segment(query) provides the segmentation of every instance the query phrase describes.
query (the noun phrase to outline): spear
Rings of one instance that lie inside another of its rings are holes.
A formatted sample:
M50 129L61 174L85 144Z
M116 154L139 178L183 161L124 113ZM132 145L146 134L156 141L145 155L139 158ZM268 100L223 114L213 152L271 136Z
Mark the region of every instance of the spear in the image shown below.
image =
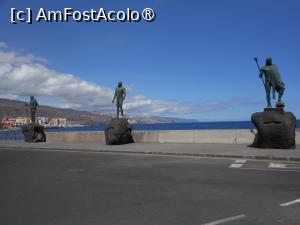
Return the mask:
M28 118L28 114L27 103L25 103L26 116L27 120L27 125L29 123Z
M261 74L260 69L258 62L258 57L255 57L254 59L258 68L258 69ZM275 90L272 85L273 95L273 99L275 99ZM262 80L264 86L265 86L265 82L263 78L262 77L261 75L260 77Z
M254 59L258 68L259 72L260 74L261 72L260 71L260 67L258 63L258 57L255 57ZM262 77L261 75L260 77L261 79L264 86L265 86L265 82L263 78Z

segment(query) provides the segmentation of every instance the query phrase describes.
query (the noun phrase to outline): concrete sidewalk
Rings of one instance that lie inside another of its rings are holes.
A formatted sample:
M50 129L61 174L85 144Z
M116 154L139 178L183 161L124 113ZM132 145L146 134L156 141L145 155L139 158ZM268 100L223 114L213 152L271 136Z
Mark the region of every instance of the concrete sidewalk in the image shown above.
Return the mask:
M193 156L206 157L235 158L257 159L266 160L300 161L300 146L292 150L268 149L258 149L247 147L246 145L232 144L186 144L164 143L165 144L157 143L139 143L115 146L110 146L100 143L52 143L54 142L38 143L11 142L9 143L0 143L0 149L19 149L29 150L27 149L36 150L57 150L80 151L105 152L116 153L154 154L165 155Z

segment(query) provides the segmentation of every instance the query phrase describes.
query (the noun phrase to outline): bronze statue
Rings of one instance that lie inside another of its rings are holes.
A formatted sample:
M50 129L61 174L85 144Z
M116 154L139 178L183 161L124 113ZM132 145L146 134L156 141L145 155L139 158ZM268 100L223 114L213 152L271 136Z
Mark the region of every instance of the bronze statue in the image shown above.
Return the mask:
M272 63L272 58L268 57L270 58L266 58L266 62L265 66L261 67L259 67L258 62L256 57L255 60L259 69L260 74L259 77L262 78L266 93L267 104L267 108L271 108L271 98L270 93L271 95L271 88L273 95L273 99L275 99L275 90L278 94L278 100L276 106L277 107L284 107L284 103L281 99L285 89L285 84L282 82L280 74L278 69L276 65ZM264 76L265 79L263 79L263 74Z
M21 126L21 129L23 133L25 142L46 142L46 135L44 131L44 127L43 126L36 123L35 118L36 109L39 104L38 103L34 96L30 96L30 102L25 104L26 108L26 114L27 112L27 106L29 106L31 118L31 123L29 124L25 124ZM27 122L28 120L28 114L27 116Z
M119 114L121 111L121 115L123 118L123 101L125 100L126 94L126 90L123 86L121 81L120 83L119 81L118 86L115 90L115 92L114 97L112 102L113 104L116 98L117 115L119 118Z
M35 123L35 114L37 106L39 105L37 101L34 96L30 96L30 102L25 104L27 105L25 106L29 106L30 110L31 119L31 123Z

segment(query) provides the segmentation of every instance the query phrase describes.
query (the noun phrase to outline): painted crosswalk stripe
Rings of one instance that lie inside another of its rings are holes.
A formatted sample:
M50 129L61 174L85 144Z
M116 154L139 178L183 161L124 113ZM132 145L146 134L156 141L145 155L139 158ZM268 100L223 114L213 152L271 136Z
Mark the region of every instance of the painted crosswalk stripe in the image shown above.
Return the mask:
M246 160L234 160L236 161L229 166L231 168L241 168L244 164L245 162L246 164Z
M277 163L269 163L269 168L286 168L286 165L285 164Z
M240 168L245 164L238 163L234 163L230 165L230 168Z
M201 225L215 225L222 224L233 221L241 219L246 217L246 215L242 214L240 215L239 215L231 217L218 220L210 222L203 224Z
M239 163L242 164L246 163L246 160L235 160L235 163Z
M284 207L299 203L300 203L300 199L298 199L288 202L280 204L280 206Z

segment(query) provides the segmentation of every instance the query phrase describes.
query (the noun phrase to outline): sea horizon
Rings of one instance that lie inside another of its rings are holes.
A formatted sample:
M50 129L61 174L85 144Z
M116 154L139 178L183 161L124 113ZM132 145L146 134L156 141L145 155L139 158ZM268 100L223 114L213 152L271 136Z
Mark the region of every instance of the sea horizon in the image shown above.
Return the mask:
M255 129L254 124L250 121L217 121L213 122L190 122L168 123L160 123L142 124L136 123L138 124L133 124L133 130L210 130L217 129L215 130L221 129L219 130L228 129ZM100 123L102 124L89 125L77 127L61 127L45 128L45 132L57 132L88 131L104 131L105 127L105 123ZM300 120L296 120L296 128L300 128Z

